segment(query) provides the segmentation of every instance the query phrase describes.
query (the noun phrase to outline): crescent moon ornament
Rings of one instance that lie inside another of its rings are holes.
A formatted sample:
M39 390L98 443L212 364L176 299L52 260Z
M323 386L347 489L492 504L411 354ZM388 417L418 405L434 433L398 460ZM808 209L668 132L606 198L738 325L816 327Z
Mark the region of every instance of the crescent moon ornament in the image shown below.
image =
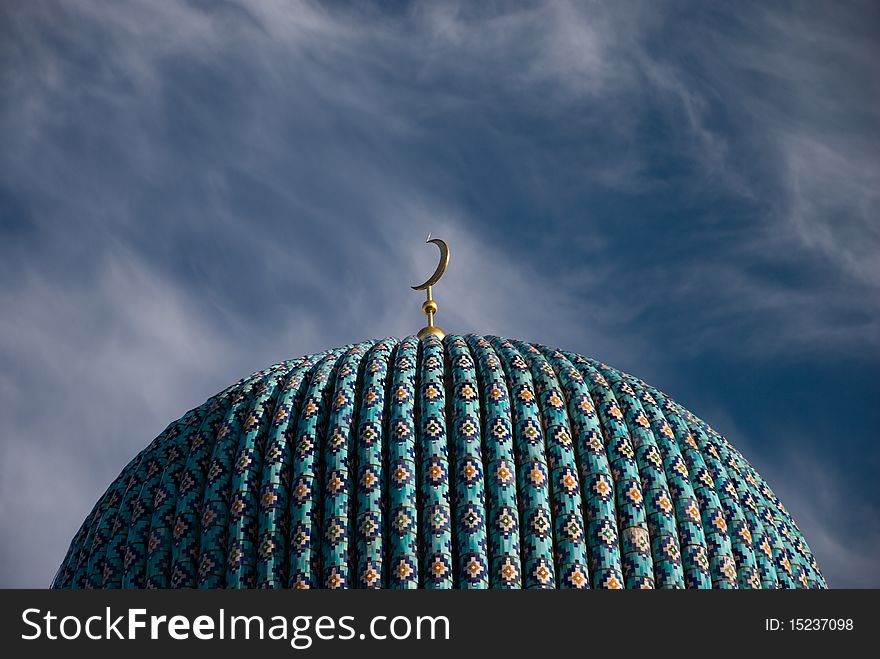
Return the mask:
M448 266L450 253L449 248L445 241L437 238L429 239L425 242L436 244L440 251L440 261L435 271L427 281L420 285L411 287L415 290L424 290L436 284L445 272Z
M432 289L433 285L437 283L447 269L449 260L449 248L445 241L437 238L431 239L429 234L428 239L425 243L433 243L440 249L440 261L434 273L427 281L420 285L411 287L415 290L426 290L427 298L422 307L423 312L428 316L428 325L418 332L418 339L423 340L430 336L433 336L442 341L446 334L438 327L434 325L434 316L438 309L438 304L433 300Z

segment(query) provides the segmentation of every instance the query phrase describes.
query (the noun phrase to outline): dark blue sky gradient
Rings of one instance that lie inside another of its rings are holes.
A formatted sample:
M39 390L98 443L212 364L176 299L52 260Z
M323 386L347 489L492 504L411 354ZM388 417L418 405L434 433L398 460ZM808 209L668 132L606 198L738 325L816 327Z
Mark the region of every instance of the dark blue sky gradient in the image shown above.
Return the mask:
M729 438L769 482L802 527L832 587L880 586L880 499L877 494L880 360L880 12L872 2L785 3L613 2L329 4L280 2L34 2L0 8L0 138L0 497L0 586L47 586L77 526L119 469L170 421L243 375L280 360L371 337L412 334L421 326L420 297L408 288L432 269L434 253L421 243L429 231L452 245L451 268L437 289L439 324L452 333L490 333L535 341L597 357L665 390Z

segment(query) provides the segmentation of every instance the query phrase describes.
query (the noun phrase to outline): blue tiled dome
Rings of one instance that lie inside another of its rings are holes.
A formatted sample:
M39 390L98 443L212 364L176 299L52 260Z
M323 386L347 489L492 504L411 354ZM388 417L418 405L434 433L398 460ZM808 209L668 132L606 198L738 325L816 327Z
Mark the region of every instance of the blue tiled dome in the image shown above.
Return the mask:
M799 588L826 586L813 556L792 518L756 471L723 437L667 396L638 379L583 356L514 340L468 335L371 341L281 363L239 382L178 419L127 465L82 524L53 583L53 587L474 588Z

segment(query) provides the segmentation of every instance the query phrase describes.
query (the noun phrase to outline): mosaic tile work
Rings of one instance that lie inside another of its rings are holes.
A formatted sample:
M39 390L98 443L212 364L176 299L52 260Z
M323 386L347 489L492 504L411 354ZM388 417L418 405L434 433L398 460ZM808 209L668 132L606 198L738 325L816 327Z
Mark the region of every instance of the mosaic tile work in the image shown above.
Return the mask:
M726 439L665 394L636 378L581 355L499 337L453 336L368 341L281 363L242 380L176 420L127 465L91 511L74 538L52 585L56 588L420 588L438 589L601 588L821 588L828 587L800 530L770 488Z

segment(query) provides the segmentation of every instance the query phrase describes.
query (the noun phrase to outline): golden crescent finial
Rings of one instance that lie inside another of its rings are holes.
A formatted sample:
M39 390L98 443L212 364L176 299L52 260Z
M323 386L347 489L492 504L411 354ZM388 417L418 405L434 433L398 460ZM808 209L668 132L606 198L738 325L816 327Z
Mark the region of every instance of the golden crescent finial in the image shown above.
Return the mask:
M427 298L422 307L423 312L428 316L428 325L420 330L418 334L419 339L422 340L429 336L434 336L441 340L445 337L445 333L438 327L434 325L434 316L438 309L437 303L433 300L432 289L433 285L436 284L445 272L447 268L449 260L449 248L445 241L437 238L431 240L430 233L426 242L436 244L440 251L440 261L434 273L427 281L420 285L411 287L415 290L426 290L427 294Z
M425 243L432 243L438 246L440 253L440 261L435 271L427 281L420 285L411 287L415 290L424 290L436 284L445 272L448 266L449 260L449 248L445 241L437 238L429 239Z

